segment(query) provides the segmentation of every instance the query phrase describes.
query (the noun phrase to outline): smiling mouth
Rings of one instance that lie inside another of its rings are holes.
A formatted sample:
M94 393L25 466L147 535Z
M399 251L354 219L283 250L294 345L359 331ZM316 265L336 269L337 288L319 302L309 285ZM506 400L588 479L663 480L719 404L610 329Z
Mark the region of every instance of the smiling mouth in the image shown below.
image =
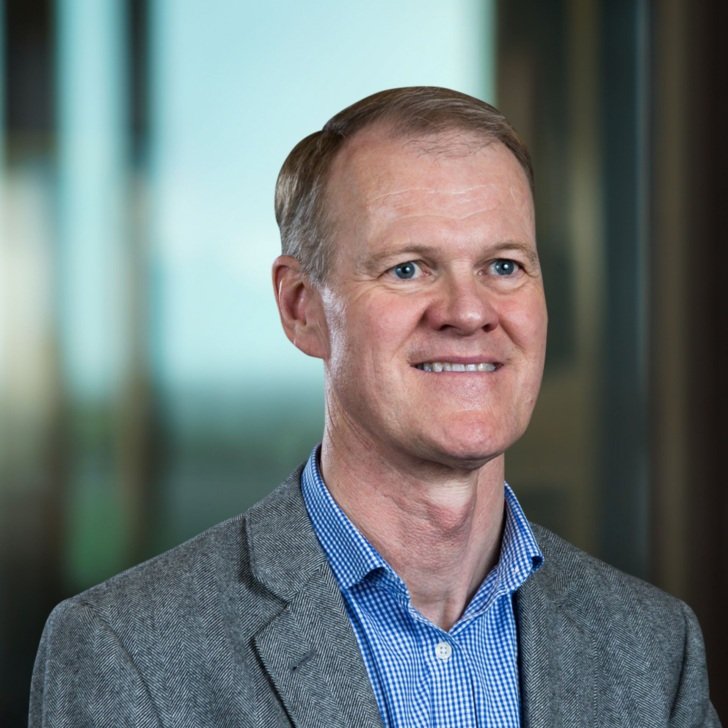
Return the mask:
M499 365L491 362L468 363L446 362L423 362L423 363L415 365L417 369L427 372L433 372L437 373L444 372L495 372Z

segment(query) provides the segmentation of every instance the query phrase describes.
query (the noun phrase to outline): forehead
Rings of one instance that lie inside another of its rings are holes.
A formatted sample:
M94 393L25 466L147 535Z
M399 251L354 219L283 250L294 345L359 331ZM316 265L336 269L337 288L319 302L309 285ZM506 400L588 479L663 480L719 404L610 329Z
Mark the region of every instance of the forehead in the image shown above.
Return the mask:
M533 221L533 206L529 181L520 163L509 149L501 143L472 132L455 131L421 136L397 136L386 128L375 127L361 131L346 143L332 165L326 194L329 215L339 230L348 223L363 224L363 217L375 210L380 215L389 209L399 217L428 210L434 214L441 210L451 217L467 216L485 204L508 208L513 215Z
M409 166L415 165L419 159L424 162L450 158L464 158L492 145L500 145L500 143L471 131L457 130L425 134L409 134L398 132L389 125L379 123L361 130L345 142L336 155L330 168L330 178L351 176L362 170L380 175L393 166L388 161L393 157L408 157Z

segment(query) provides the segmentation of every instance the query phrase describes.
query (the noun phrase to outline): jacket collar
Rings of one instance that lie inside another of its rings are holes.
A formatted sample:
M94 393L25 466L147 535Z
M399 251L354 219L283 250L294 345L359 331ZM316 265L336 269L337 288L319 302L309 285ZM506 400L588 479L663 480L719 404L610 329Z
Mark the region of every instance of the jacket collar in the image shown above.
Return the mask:
M306 728L382 725L376 701L340 592L313 530L300 494L300 468L268 497L248 511L245 518L251 567L254 578L282 601L283 606L254 636L255 649L293 725Z
M545 728L556 725L562 728L575 728L596 723L593 713L597 701L595 671L597 662L596 647L592 636L570 606L567 589L563 588L557 559L550 558L548 544L552 537L545 529L533 527L545 555L544 567L529 579L515 594L514 604L518 633L523 726L530 728Z

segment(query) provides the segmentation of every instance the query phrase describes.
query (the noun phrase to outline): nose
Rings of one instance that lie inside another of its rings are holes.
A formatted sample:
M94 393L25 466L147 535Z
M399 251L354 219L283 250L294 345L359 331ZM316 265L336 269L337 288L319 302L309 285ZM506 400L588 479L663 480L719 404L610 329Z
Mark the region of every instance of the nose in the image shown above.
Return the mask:
M436 330L447 330L460 335L470 335L479 330L491 331L498 326L498 314L492 298L494 294L470 271L444 276L426 312L426 318L429 325Z

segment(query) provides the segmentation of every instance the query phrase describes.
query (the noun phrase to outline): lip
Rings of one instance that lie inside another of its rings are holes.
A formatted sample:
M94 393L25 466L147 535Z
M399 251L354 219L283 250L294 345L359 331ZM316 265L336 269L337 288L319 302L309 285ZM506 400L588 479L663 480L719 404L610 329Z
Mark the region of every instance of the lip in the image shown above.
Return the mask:
M503 366L501 361L491 356L484 355L478 356L462 356L442 354L433 354L425 357L419 356L411 361L412 366L417 367L425 363L438 362L446 362L454 364L491 364L497 367Z

